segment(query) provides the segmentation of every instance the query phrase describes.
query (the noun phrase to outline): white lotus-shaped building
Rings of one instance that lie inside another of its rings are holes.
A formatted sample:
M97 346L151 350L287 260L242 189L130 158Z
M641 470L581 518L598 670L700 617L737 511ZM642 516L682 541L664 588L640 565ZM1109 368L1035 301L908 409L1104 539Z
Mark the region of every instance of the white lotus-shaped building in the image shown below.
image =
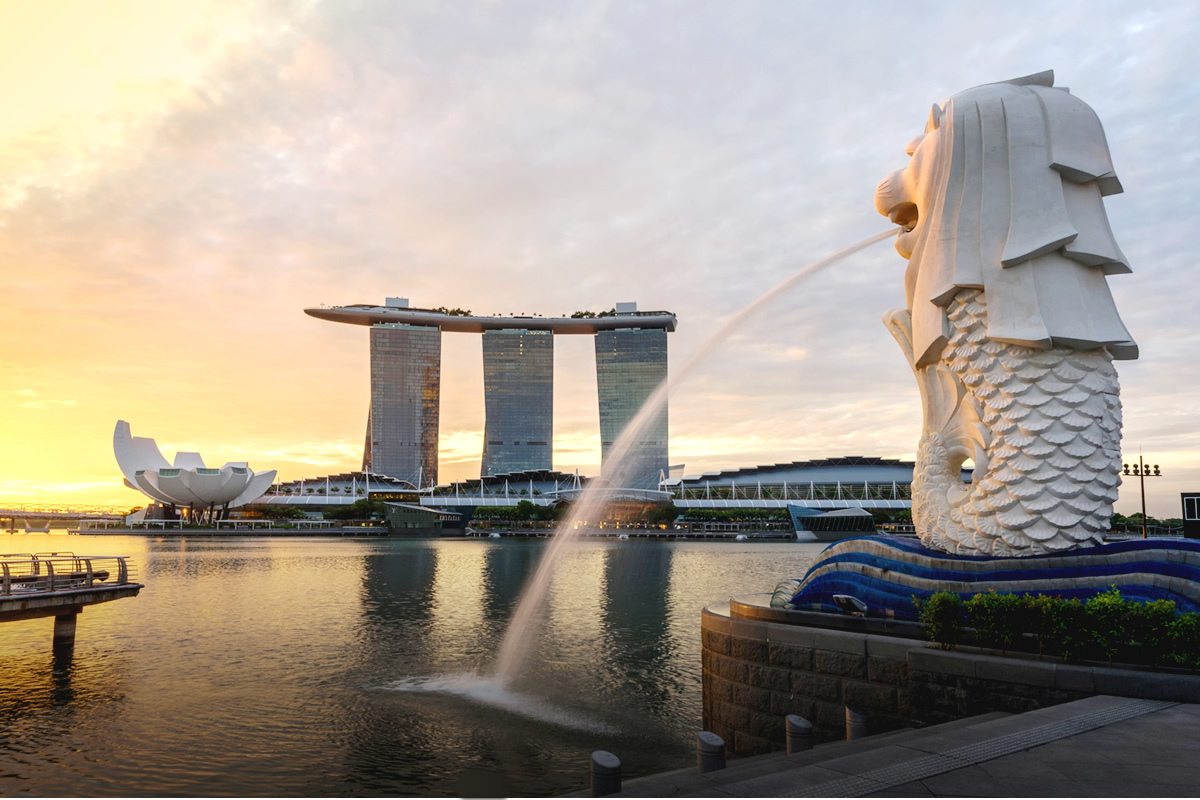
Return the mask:
M124 476L124 484L159 502L196 511L235 508L260 498L275 480L276 470L254 473L245 462L229 462L218 469L206 467L199 453L177 452L172 466L162 455L154 439L132 436L128 422L118 421L114 431L113 444L115 457Z

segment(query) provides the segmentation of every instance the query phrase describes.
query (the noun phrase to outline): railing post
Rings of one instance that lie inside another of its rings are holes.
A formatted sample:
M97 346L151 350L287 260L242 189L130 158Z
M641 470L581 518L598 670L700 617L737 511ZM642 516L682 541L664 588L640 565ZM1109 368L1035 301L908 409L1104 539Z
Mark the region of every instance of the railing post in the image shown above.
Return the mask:
M52 561L46 561L49 591L55 591L55 575Z
M119 564L118 573L118 581L121 585L128 583L128 573L126 561L124 557L119 557L118 560Z
M3 595L11 595L11 576L9 566L7 562L2 562L0 565L2 567L3 577Z
M86 568L86 572L87 586L92 589L93 586L93 572L90 558L84 561Z

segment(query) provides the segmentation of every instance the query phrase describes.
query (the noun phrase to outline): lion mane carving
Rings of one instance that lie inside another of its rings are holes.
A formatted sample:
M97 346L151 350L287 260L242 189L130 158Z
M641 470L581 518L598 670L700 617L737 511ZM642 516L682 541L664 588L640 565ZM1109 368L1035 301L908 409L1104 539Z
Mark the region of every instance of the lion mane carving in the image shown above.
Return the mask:
M902 227L895 247L909 262L905 278L907 308L890 310L883 318L913 367L923 402L924 424L913 482L913 517L919 537L929 546L958 554L1025 555L1059 552L1101 543L1120 484L1121 406L1113 359L1136 359L1138 350L1116 311L1106 276L1131 271L1109 228L1102 197L1121 192L1099 119L1090 107L1053 83L1052 71L1010 81L971 88L933 107L923 135L908 144L909 166L888 176L876 189L876 209ZM975 461L972 483L962 484L959 470L967 459Z

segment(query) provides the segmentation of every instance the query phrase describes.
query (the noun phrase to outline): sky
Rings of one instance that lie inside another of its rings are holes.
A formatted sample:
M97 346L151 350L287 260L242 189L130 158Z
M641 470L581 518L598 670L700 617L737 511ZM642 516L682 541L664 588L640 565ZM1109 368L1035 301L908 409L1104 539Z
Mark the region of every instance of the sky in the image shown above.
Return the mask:
M303 308L408 297L414 306L553 316L630 301L679 316L669 348L676 369L725 318L808 263L889 227L872 207L875 184L905 163L904 144L922 131L931 104L969 87L1049 69L1103 121L1124 194L1106 198L1112 228L1134 271L1108 280L1123 318L1141 348L1140 360L1118 362L1124 408L1124 458L1160 464L1164 476L1145 482L1150 514L1180 516L1179 492L1200 489L1200 335L1195 234L1200 182L1200 82L1194 77L1200 6L1194 3L1016 2L1003 3L633 2L71 2L0 0L0 503L143 504L144 497L122 486L110 440L118 418L165 451L200 451L211 466L240 459L290 480L359 468L369 396L367 330L308 318ZM921 429L920 401L911 372L879 317L902 302L905 261L883 242L808 279L742 327L675 390L670 407L670 459L688 472L847 455L913 458ZM439 479L478 477L484 411L479 336L443 335ZM566 336L555 339L555 468L593 474L600 459L592 340ZM1138 484L1124 485L1117 510L1139 511Z

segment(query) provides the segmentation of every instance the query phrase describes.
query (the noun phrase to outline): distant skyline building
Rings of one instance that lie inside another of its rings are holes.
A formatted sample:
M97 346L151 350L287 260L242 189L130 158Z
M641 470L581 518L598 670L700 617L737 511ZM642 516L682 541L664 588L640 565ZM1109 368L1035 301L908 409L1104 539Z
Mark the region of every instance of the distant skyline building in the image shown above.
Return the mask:
M552 332L543 330L513 329L484 331L482 337L485 407L484 446L481 467L481 477L528 470L548 470L552 468L553 406L553 370L554 352Z
M116 424L113 436L114 454L127 487L140 492L169 509L170 519L178 515L190 521L215 521L225 518L229 510L253 502L267 491L276 477L276 470L255 473L246 462L228 462L219 468L208 468L199 453L180 451L176 453L173 464L165 459L153 438L132 436L129 423L120 419Z
M596 336L597 377L603 461L617 437L667 373L667 333L675 331L676 316L666 311L639 312L635 303L618 303L609 313L578 312L568 319L533 316L474 316L462 310L409 308L407 298L387 298L384 306L362 304L304 309L306 313L319 319L371 327L371 399L363 469L426 486L436 484L440 387L441 332L482 333L485 397L485 427L480 476L553 468L553 337L560 334ZM668 466L667 412L665 408L635 449L636 464L627 485L654 489Z
M379 323L372 327L370 333L370 366L371 400L363 465L364 471L386 475L418 485L429 485L437 483L440 400L441 338L437 327L414 326L397 323Z
M595 347L601 444L602 474L612 446L658 386L667 378L667 332L663 329L625 329L598 332L595 337ZM632 487L655 488L669 470L668 437L668 411L666 403L649 425L641 438L631 446L630 457L633 461L628 469L623 471L627 478L622 482Z

